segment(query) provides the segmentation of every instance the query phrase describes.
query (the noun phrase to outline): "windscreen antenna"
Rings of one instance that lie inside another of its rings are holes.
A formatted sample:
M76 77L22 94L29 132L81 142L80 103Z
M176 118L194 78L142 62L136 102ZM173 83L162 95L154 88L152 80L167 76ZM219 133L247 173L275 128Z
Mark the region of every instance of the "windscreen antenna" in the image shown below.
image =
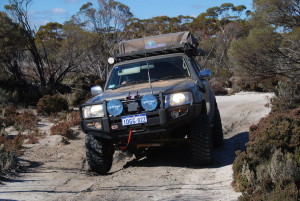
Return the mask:
M149 68L149 65L147 57L145 48L146 48L145 38L143 35L143 41L145 45L144 50L144 54L146 58L146 61L148 73L148 81L151 93L152 95L153 93L153 92L151 80Z

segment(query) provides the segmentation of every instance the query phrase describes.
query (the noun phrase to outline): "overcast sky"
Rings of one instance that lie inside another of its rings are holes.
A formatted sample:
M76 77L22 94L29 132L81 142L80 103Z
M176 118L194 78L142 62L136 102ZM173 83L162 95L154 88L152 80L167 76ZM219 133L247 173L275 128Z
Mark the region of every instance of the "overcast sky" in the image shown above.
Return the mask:
M150 18L156 16L166 15L170 17L181 15L189 15L195 17L206 10L208 8L215 6L219 6L223 3L232 3L236 6L242 4L246 6L249 11L252 7L252 0L185 0L120 0L118 1L130 7L131 11L136 18L145 19ZM67 20L69 20L71 15L75 14L84 3L89 2L96 3L97 0L32 0L29 12L32 24L38 27L49 22L57 22L62 23ZM4 5L8 4L8 0L0 0L0 8L2 11Z

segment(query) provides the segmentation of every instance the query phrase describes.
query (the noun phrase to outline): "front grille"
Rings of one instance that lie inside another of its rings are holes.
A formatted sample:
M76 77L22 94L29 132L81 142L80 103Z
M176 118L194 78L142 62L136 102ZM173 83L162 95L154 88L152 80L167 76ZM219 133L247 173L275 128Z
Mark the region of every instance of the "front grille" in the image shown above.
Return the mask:
M141 100L139 97L139 99L121 100L121 101L123 104L124 111L123 112L121 115L121 116L123 115L138 114L143 112L147 112L142 108L141 104ZM156 109L153 111L158 111L160 108L162 101L161 102L160 98L159 94L155 95L158 101L158 105Z

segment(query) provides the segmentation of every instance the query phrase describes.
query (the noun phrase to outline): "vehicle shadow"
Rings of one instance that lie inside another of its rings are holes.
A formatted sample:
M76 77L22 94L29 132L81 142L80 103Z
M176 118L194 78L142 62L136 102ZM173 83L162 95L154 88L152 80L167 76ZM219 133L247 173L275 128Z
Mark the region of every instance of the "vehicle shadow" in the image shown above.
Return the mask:
M213 164L206 166L201 166L201 167L193 165L191 161L189 160L190 156L190 151L188 143L180 146L181 147L165 147L153 148L148 151L145 156L140 159L135 159L126 163L123 168L126 168L131 166L140 167L144 167L167 166L181 167L194 168L206 168L208 167L213 168L217 168L225 166L232 164L236 156L236 150L245 150L245 145L249 140L249 132L242 132L228 139L225 139L223 146L219 148L215 148L213 151Z

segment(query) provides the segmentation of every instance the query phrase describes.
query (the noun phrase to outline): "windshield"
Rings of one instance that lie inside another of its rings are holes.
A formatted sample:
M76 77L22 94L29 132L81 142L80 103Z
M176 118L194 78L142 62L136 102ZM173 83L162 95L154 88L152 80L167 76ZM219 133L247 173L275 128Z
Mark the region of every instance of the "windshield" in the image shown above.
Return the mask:
M190 75L185 59L181 56L176 56L178 57L163 58L144 61L118 66L115 66L108 81L106 89L113 89L128 85L133 84L148 82L150 77L151 82L176 78L189 77Z

